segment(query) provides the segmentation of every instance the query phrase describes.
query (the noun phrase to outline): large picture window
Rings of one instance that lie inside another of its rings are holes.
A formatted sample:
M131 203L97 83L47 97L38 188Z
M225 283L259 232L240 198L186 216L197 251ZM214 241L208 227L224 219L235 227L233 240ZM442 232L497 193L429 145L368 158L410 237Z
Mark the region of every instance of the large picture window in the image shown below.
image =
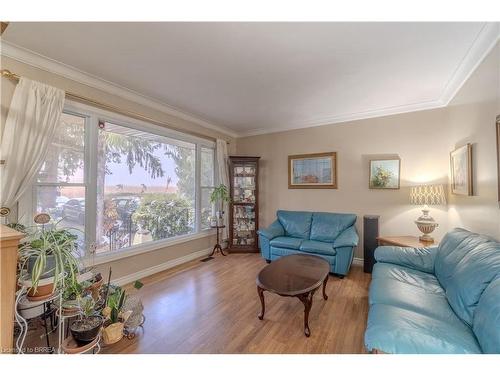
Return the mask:
M95 249L98 256L130 249L138 249L181 236L188 237L208 229L213 211L209 198L215 184L214 142L127 119L111 120L108 113L102 114L97 110L64 112L54 141L38 174L38 178L33 190L33 213L45 212L51 215L53 222L58 222L60 227L74 228L80 232L82 247Z
M159 136L110 123L101 122L99 131L98 142L97 211L97 252L108 251L195 232L195 166L196 148L195 144Z

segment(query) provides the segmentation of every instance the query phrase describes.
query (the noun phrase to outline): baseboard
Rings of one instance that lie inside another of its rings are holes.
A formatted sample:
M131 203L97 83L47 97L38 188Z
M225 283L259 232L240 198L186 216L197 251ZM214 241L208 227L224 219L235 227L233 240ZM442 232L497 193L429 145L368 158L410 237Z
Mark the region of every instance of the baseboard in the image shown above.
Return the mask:
M116 285L121 286L128 284L140 279L154 274L174 267L193 260L199 258L203 257L210 254L213 248L208 248L206 249L200 250L178 258L173 259L164 263L159 264L125 276L117 278L112 280L112 283Z
M354 257L352 263L356 265L364 265L364 260L365 259L361 258Z

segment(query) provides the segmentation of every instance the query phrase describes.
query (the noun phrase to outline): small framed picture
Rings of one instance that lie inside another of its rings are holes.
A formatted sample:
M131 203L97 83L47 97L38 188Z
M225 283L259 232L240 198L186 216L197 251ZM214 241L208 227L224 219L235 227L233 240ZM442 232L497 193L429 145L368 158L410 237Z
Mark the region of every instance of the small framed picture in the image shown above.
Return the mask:
M470 196L473 193L472 188L472 149L471 144L467 144L458 148L450 153L451 175L451 190L453 194Z
M369 167L369 189L400 189L400 161L399 157L394 159L370 160Z
M292 155L288 157L288 189L337 189L337 157L336 152L329 152L327 153L322 153L298 155Z

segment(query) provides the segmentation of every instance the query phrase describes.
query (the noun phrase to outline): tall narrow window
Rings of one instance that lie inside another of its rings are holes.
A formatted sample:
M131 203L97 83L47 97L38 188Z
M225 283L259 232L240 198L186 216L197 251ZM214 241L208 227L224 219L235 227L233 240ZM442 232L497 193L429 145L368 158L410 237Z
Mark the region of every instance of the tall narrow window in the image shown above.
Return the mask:
M210 202L210 196L214 188L215 182L215 175L214 158L215 156L214 149L203 147L201 149L201 221L200 219L202 229L208 229L210 226L210 216L214 215L212 204Z
M53 223L57 223L59 228L75 228L74 232L79 236L79 242L83 247L85 228L85 195L86 191L85 176L85 127L86 117L69 113L63 113L53 141L49 148L47 155L37 177L34 189L34 195L36 212L50 213Z
M195 232L195 170L196 148L195 144L126 127L108 122L100 122L98 138L97 190L97 215L96 224L97 252L102 253Z

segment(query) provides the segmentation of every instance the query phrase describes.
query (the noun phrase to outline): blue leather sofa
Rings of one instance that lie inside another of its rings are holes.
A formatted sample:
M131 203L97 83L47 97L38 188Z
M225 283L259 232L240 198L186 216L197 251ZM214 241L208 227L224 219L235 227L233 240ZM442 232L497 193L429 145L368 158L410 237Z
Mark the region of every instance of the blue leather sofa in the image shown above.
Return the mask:
M375 252L376 263L373 270L369 294L370 307L365 335L365 345L368 350L389 353L500 353L500 244L491 238L461 229L454 229L445 236L439 246L419 249L386 246L378 247Z
M285 255L300 253L314 254L322 257L329 262L331 272L342 276L347 275L352 262L354 248L358 243L358 235L354 225L357 217L353 214L348 214L317 212L291 211L278 210L277 219L268 228L258 231L261 254L266 260L271 261Z

